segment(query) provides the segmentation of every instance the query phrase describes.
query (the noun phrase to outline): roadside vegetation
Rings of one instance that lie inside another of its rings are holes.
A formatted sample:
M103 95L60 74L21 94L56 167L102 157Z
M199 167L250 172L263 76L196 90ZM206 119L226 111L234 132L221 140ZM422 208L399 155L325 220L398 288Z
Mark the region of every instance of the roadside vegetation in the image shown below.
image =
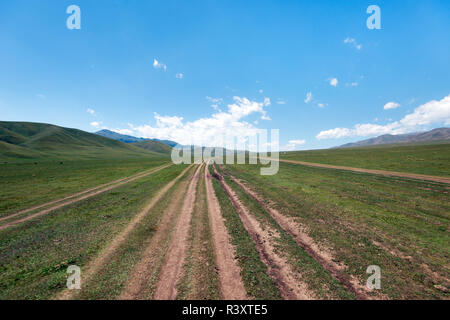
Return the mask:
M236 247L236 254L241 270L241 275L246 289L249 296L258 299L282 299L277 287L275 281L267 275L267 268L261 260L259 254L253 241L244 227L240 219L238 214L222 188L219 181L213 178L213 184L216 195L220 204L225 223L231 237L232 244Z
M344 166L361 168L413 173L449 177L450 175L450 143L447 141L423 144L405 144L385 145L353 148L331 149L287 152L281 152L280 157L282 159Z
M450 205L448 201L448 186L443 184L348 172L330 169L314 168L285 163L281 163L279 174L272 176L259 176L259 166L234 165L225 167L225 172L229 172L263 196L266 201L284 215L295 218L316 242L332 250L336 260L347 266L348 273L357 277L363 286L368 276L365 271L369 265L380 265L382 272L382 292L386 297L398 299L431 299L448 297L449 279L450 275L448 267L450 242L448 231L450 226Z
M57 199L97 186L147 170L165 163L169 163L168 159L150 158L145 159L111 160L95 160L65 161L61 162L51 161L31 163L10 163L0 165L0 207L0 217L37 205L42 204Z
M66 270L69 265L77 265L82 269L88 262L96 257L115 237L128 223L163 186L178 176L185 166L171 166L154 174L76 204L59 209L46 215L5 230L0 231L0 299L49 299L65 288L67 275ZM113 281L104 287L104 291L117 285ZM148 225L156 221L149 218Z

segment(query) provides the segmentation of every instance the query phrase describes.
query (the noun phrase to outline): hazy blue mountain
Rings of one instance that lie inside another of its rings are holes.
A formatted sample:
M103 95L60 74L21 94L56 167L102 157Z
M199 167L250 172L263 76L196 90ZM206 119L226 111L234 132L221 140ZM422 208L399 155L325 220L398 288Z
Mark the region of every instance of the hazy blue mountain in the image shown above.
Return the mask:
M336 148L345 148L365 146L378 145L386 144L405 143L413 143L449 140L450 138L450 128L438 128L425 132L419 132L406 134L394 135L389 134L383 135L377 137L364 140L353 143L348 143Z

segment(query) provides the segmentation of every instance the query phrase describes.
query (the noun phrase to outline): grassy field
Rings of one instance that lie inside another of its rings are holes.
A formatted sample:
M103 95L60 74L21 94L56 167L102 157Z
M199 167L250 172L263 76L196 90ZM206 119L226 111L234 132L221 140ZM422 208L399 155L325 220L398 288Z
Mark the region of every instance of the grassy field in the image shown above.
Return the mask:
M241 179L259 193L281 212L285 215L298 219L315 241L333 250L336 259L348 266L348 272L356 276L362 283L367 279L366 268L370 265L380 265L383 274L382 293L390 298L403 299L430 299L448 297L447 289L450 272L448 267L450 242L449 230L450 224L450 204L448 200L448 186L443 184L421 182L398 178L392 178L326 169L313 168L289 164L281 163L279 174L272 176L260 176L258 166L226 166L225 171Z
M336 149L317 150L288 152L281 152L280 159L292 160L337 165L362 168L414 173L450 177L450 142L443 143L423 144L410 144L384 145L367 147Z
M448 184L397 177L305 166L281 162L279 172L272 176L260 176L260 165L216 165L217 173L209 166L172 166L167 157L144 154L133 158L112 156L109 152L97 160L79 159L59 161L57 157L10 161L0 165L0 299L153 299L167 295L175 299L208 299L233 298L233 288L237 296L253 299L286 299L302 297L306 299L449 299L450 277L450 208ZM390 147L318 151L289 154L303 161L338 161L337 165L368 167L377 159L389 156L377 169L408 171L388 166L396 161L407 167L406 155L385 153ZM12 213L166 164L170 166L113 187L52 209L39 215L41 208L3 219ZM447 145L435 144L415 149L415 156L423 155L428 174L446 171L437 164L445 162ZM70 264L82 267L82 291L66 291L67 268ZM381 290L366 291L367 269L371 264L381 267ZM233 284L228 287L224 285L229 276L220 266L231 266ZM214 178L203 176L207 169ZM409 165L410 172L417 172L414 166Z
M0 299L49 299L65 287L66 271L68 266L74 264L82 268L101 251L124 227L162 186L175 178L185 168L182 166L172 166L157 173L77 204L59 209L50 214L0 232ZM140 227L118 254L119 260L115 259L109 266L109 273L101 274L97 286L89 287L86 297L114 298L123 283L119 281L125 272L132 266L133 257L137 259L139 252L136 248L144 246L146 240L156 228L161 208L165 205L163 200L158 208L148 216ZM103 289L99 293L98 285Z
M26 208L56 199L93 187L149 169L168 162L166 158L152 157L147 158L127 159L82 160L58 162L54 161L39 161L33 162L0 164L0 206L0 217Z

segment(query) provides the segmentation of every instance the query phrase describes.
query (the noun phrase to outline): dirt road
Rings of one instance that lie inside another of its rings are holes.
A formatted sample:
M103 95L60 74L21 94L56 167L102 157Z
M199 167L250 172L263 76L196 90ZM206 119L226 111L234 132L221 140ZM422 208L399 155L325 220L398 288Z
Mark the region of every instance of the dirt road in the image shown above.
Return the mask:
M125 242L129 235L156 204L177 181L182 178L191 167L190 166L184 170L174 179L163 187L150 201L143 210L142 210L133 218L122 232L117 236L114 239L99 255L99 256L83 268L83 280L85 283L89 281L110 259L121 245ZM66 289L59 294L55 299L62 300L67 300L73 298L76 293L74 291L70 291Z
M73 195L38 206L24 210L20 212L1 218L0 222L11 219L15 217L26 213L42 207L56 203L59 203L56 205L51 207L32 214L6 223L0 226L0 230L6 229L49 213L65 206L87 199L110 190L114 189L123 185L144 177L157 172L171 165L172 164L168 164L151 169L143 173L138 174L127 178L120 179L115 181L95 188L89 189L79 193L73 194ZM67 199L71 200L63 201Z
M441 183L450 184L450 178L444 177L427 175L410 173L370 169L359 168L333 165L316 163L299 161L293 160L287 160L281 159L278 161L282 162L302 165L312 167L326 168L333 169L351 171L356 172L373 174L387 176L400 177L420 180L437 182Z
M182 267L184 263L188 246L188 239L191 222L192 214L196 197L196 189L199 179L200 171L203 165L200 165L196 171L189 185L177 223L174 230L170 245L166 254L166 258L159 276L159 280L156 286L153 299L158 300L174 300L177 294L177 290L176 286L178 282L183 276L183 269Z
M299 245L336 279L342 283L347 290L355 294L356 298L365 300L371 298L368 294L367 288L359 283L358 279L345 273L346 266L336 262L332 253L316 244L314 240L305 232L303 231L305 228L292 218L286 216L269 206L263 198L248 187L239 180L230 175L230 178L250 196L262 206L266 212L268 212L281 228L289 234L290 234L295 241Z
M222 298L226 300L243 300L248 298L240 273L240 269L235 258L235 248L232 246L231 241L222 216L220 206L215 194L208 168L206 168L204 177L206 186L207 199L210 222L216 260L216 264L218 271Z
M215 174L219 177L221 185L238 213L245 228L248 232L255 244L259 253L261 260L268 268L268 275L274 279L283 298L289 300L309 300L315 298L314 294L309 290L306 284L301 281L301 275L295 272L284 257L278 253L273 244L274 240L279 237L277 231L267 226L262 227L258 221L248 210L214 167Z

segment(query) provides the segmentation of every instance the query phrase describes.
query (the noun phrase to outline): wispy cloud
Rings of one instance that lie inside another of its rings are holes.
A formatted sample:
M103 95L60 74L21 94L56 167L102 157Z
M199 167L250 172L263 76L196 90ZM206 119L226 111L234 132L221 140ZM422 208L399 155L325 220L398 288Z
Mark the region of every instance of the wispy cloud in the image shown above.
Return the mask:
M221 111L220 108L220 107L223 103L223 99L221 98L215 98L207 96L206 95L206 99L211 103L211 107L212 107L217 111Z
M278 98L280 99L277 99L276 103L280 105L285 105L286 103L286 101L282 99Z
M91 121L90 125L96 128L99 128L102 123L103 122L99 122L96 121L92 122Z
M156 59L154 59L153 66L156 69L163 69L165 71L167 70L167 66Z
M337 86L339 82L337 78L332 78L328 79L330 85L334 87L338 87Z
M46 99L46 95L45 95L41 93L40 93L36 95L37 98L42 99Z
M395 109L401 106L399 105L401 104L394 102L389 102L384 105L384 110Z
M399 121L391 122L385 125L380 125L371 123L365 124L357 124L352 128L338 128L322 131L315 137L318 139L336 139L345 137L358 136L360 137L373 136L385 134L401 134L424 129L427 125L438 124L450 125L450 94L439 101L433 100L418 107L411 113L406 115Z
M306 144L306 140L302 139L298 139L296 140L290 140L287 145L280 147L281 150L286 151L290 151L295 150L297 146L303 145Z
M345 44L349 44L354 46L357 50L361 50L362 49L362 45L357 43L357 41L353 38L347 37L344 41Z
M90 108L89 108L85 111L88 113L92 115L95 115L96 114L95 110L94 110Z
M174 76L178 79L183 79L184 78L184 74L182 73L178 73Z
M312 101L313 100L313 96L312 92L307 92L306 97L304 101L306 103L308 103Z

